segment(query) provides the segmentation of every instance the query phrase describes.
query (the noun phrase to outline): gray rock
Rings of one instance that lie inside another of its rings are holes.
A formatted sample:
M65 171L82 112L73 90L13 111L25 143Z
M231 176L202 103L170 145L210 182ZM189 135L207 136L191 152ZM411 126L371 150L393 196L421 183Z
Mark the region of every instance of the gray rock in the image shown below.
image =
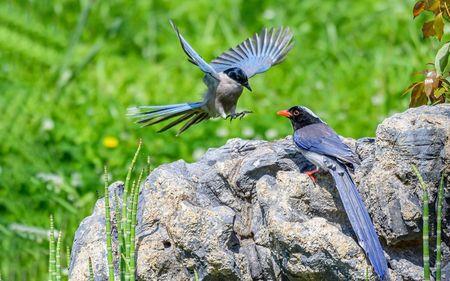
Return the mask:
M221 148L211 149L196 163L187 163L182 160L158 167L147 178L140 195L137 232L137 280L193 280L194 269L202 280L365 280L366 270L371 274L372 270L354 235L331 176L321 173L315 186L303 172L311 166L297 151L290 138L272 142L231 139ZM372 218L388 258L392 280L422 280L421 234L422 212L421 201L422 191L411 169L412 163L418 166L430 188L430 207L434 206L439 178L443 171L448 173L450 168L450 105L414 108L388 118L378 126L375 139L345 140L358 154L362 161L354 176L361 194ZM92 215L82 222L75 236L70 269L70 280L87 280L88 256L92 259L97 280L106 280L106 268L103 199L97 203ZM446 201L443 239L444 259L444 273L449 273L449 213ZM121 192L121 184L110 187L111 192ZM430 222L436 222L435 213L432 207Z

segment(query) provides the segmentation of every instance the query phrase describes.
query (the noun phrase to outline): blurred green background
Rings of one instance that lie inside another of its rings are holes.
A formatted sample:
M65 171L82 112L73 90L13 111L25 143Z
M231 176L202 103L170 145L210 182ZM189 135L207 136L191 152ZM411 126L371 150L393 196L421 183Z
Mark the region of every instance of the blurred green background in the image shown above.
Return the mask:
M139 138L143 139L145 153L152 157L153 166L182 158L192 162L208 148L220 146L232 137L271 139L281 138L291 133L290 125L274 113L295 104L306 105L316 112L342 135L353 137L373 136L376 126L383 118L407 108L408 99L400 94L414 79L413 73L424 68L427 62L432 61L437 45L421 39L420 24L423 20L412 21L412 1L367 0L305 1L266 1L248 0L214 1L206 0L190 1L114 0L104 1L46 0L10 1L0 1L0 272L5 280L44 280L47 268L47 242L45 238L49 214L54 213L57 227L65 233L65 245L71 245L74 231L82 218L89 214L102 189L102 168L107 163L113 180L122 179ZM212 121L195 126L179 137L175 137L175 130L158 135L155 128L140 129L125 117L126 108L135 105L176 103L199 100L205 88L201 80L202 73L188 62L168 22L169 17L173 19L189 42L208 61L264 27L286 25L294 29L296 44L284 63L251 80L253 92L244 92L237 106L255 111L240 121Z

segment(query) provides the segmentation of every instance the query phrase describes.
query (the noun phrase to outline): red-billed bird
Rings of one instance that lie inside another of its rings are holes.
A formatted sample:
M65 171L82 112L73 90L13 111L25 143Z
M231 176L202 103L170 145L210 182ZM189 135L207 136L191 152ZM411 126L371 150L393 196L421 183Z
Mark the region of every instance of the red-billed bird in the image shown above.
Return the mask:
M305 158L315 165L316 169L306 173L315 181L314 175L320 168L330 173L334 180L347 215L358 240L359 244L365 252L376 273L381 280L387 280L389 277L387 263L377 234L373 224L349 171L354 169L360 162L356 154L345 144L341 140L335 132L315 114L308 108L301 106L295 106L287 110L278 111L276 114L289 118L292 124L294 130L293 137L293 141Z

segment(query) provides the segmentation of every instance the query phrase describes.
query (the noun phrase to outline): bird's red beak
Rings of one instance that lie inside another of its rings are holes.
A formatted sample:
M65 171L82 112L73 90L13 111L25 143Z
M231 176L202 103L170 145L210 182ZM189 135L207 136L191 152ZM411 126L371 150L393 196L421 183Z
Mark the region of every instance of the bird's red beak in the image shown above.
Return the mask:
M292 114L287 110L280 110L282 111L278 111L277 114L281 116L287 117L288 118L292 117Z

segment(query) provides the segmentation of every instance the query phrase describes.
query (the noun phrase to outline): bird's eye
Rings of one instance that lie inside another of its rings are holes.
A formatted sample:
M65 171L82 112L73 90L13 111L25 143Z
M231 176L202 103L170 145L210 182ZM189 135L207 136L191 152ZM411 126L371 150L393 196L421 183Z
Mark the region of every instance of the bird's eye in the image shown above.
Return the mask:
M297 110L294 110L293 113L294 116L297 116L301 113Z

